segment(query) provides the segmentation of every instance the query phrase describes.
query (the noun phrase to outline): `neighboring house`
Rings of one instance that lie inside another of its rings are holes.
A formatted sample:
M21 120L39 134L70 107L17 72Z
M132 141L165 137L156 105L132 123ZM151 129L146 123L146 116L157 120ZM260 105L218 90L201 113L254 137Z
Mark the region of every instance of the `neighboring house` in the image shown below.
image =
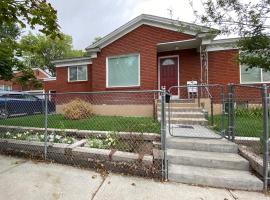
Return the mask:
M160 17L144 14L137 17L86 48L90 57L64 59L55 61L56 69L56 77L49 78L45 79L45 90L56 92L79 92L121 90L151 90L160 88L160 86L166 86L167 90L170 86L186 85L188 81L194 80L201 84L221 84L225 85L229 83L260 83L270 81L270 73L263 72L259 69L245 70L245 66L241 66L235 61L239 51L235 46L237 39L214 39L216 35L209 36L210 28ZM173 94L178 97L178 91L174 90ZM179 24L185 28L179 28Z
M15 81L16 77L19 77L22 73L19 71L15 71L14 74L14 79L10 81L0 80L0 90L9 91L13 90L14 91L22 91L24 90L20 84L19 84ZM39 68L32 68L34 74L38 81L39 79L43 84L43 80L46 79L50 78L51 76L43 70ZM38 88L30 88L30 91L31 90L35 90ZM29 88L27 89L28 91L29 89Z

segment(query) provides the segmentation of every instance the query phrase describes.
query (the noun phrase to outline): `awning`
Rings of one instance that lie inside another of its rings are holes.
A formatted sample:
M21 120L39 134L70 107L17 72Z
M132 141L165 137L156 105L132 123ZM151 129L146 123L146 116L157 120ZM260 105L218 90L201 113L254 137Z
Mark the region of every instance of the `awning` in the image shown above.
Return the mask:
M157 46L157 50L158 52L171 51L187 49L197 48L200 47L201 43L201 39L200 38L196 38L194 39L193 39L177 41L162 43L158 43Z

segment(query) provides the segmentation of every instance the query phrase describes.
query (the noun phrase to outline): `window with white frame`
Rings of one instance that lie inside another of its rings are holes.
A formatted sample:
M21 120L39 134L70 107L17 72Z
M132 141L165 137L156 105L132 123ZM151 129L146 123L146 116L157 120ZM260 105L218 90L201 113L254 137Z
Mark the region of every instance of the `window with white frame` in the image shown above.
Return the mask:
M13 88L9 85L0 85L0 90L3 91L11 91L12 89Z
M107 69L106 74L107 72L106 77L107 87L126 87L139 86L140 84L140 61L139 54L133 54L131 55L126 55L114 57L109 57L108 56L106 66Z
M270 82L270 71L266 71L260 68L256 68L248 69L248 67L243 65L244 66L240 66L240 71L241 83L257 83Z
M72 82L73 81L87 81L87 65L82 65L78 66L72 66L68 67L68 81Z

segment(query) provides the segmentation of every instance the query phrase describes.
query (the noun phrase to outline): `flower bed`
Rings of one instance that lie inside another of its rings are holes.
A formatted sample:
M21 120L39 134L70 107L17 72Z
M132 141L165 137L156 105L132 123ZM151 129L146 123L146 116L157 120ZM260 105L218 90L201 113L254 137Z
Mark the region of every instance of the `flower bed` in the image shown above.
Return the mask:
M13 139L18 140L35 141L44 142L45 140L45 134L43 133L36 132L29 130L31 131L17 132L11 132L7 131L6 133L1 133L0 136L1 139ZM54 132L50 132L47 136L47 141L53 143L60 143L71 144L75 142L76 140L75 138L67 136L64 134L57 134Z
M61 163L76 165L87 167L98 167L102 166L106 168L106 170L124 173L154 177L159 177L160 175L161 163L160 158L156 159L153 154L154 144L153 146L154 141L159 141L159 136L148 134L144 135L135 133L103 132L81 131L73 130L48 129L47 142L47 159ZM6 153L31 155L31 157L35 157L44 158L45 144L45 140L44 129L40 128L34 129L34 130L23 127L0 127L1 132L0 135L0 151ZM3 130L9 130L4 132Z

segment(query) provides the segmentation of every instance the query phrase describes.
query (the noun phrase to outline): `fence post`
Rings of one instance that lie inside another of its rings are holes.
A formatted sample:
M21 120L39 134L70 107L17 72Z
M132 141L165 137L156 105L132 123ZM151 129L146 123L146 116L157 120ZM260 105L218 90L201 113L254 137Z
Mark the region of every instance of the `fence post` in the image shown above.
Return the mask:
M166 87L164 86L162 86L161 89L162 90L161 95L161 144L162 142L161 146L163 154L162 165L162 176L164 180L167 180L168 176L167 172L168 172L166 149L166 114L165 105L166 91Z
M44 93L45 97L44 95L45 104L44 107L45 105L44 114L44 158L46 161L47 157L47 137L48 129L47 131L48 125L48 93Z
M225 115L225 108L224 93L224 89L222 85L221 88L221 96L222 110L221 122L221 126L222 136L225 137L225 130L226 132L225 127L225 117L224 119Z
M234 141L235 137L234 132L234 106L233 95L234 97L233 92L234 92L233 88L233 84L229 83L228 86L228 139L232 141Z
M211 126L214 126L214 121L213 108L213 99L214 98L210 97L211 111Z
M231 128L232 140L234 143L235 139L235 113L234 102L235 104L234 99L234 95L235 97L234 92L234 86L235 85L231 84Z
M264 189L265 193L267 191L268 183L268 165L269 161L268 156L269 156L268 147L269 131L268 110L268 102L267 91L267 87L265 83L262 88L262 97L263 115L263 140L264 144L263 165L264 185Z
M230 82L227 86L227 90L228 94L227 93L228 103L228 139L231 140L231 87Z

